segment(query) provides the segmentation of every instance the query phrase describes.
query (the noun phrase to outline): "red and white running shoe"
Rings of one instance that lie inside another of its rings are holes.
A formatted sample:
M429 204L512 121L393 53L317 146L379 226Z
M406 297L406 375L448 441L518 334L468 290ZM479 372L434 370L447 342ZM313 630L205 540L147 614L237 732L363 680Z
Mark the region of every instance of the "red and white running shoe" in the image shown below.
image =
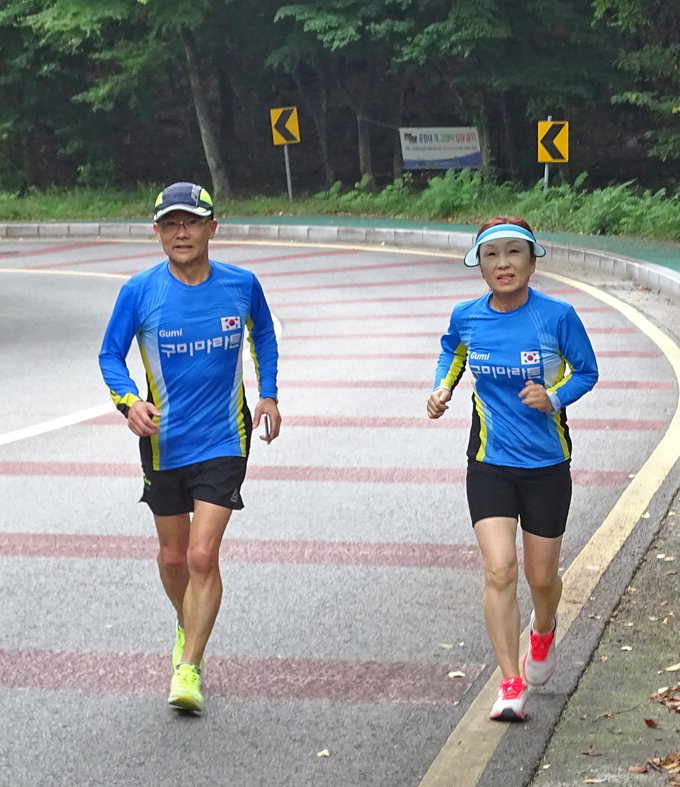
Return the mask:
M523 711L528 692L528 688L524 683L520 676L514 676L501 681L498 694L498 698L494 704L490 713L490 719L495 720L512 722L523 721L527 718Z
M535 686L542 686L548 681L555 671L556 663L556 653L555 638L557 622L555 617L552 631L546 635L537 635L533 630L535 619L535 614L532 610L530 625L530 648L523 661L522 669L524 678L527 684Z

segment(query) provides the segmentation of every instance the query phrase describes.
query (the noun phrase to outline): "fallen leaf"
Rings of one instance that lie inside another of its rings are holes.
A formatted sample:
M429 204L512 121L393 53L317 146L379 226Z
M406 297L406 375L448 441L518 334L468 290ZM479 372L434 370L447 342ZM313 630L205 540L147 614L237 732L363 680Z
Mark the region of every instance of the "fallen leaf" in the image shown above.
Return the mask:
M542 767L543 770L546 770L550 768L551 766L551 764L544 764Z
M603 778L588 778L583 781L584 784L598 784L605 783L607 779Z
M654 616L650 616L649 615L648 620L652 622L656 622L660 619L658 617Z
M660 553L656 555L656 558L662 560L666 557L665 553Z
M644 719L645 724L650 728L654 729L658 729L658 725L655 720L651 719Z
M631 646L625 645L627 646L623 646L619 649L622 651L632 651L633 648Z
M591 749L592 750L583 751L582 754L586 756L597 757L599 757L603 755L598 751Z
M324 749L320 751L318 751L316 756L321 758L322 757L330 757L330 752L328 749Z
M666 672L669 672L680 671L680 663L676 663L676 664L670 666L665 669Z
M650 702L657 702L666 706L671 711L678 713L680 713L680 683L673 687L663 687L649 697Z
M628 767L628 772L635 774L645 774L649 771L646 765L636 766L632 765Z
M671 773L680 773L680 752L668 755L664 757L656 757L647 760L647 763L657 770L662 770Z
M448 673L448 677L451 678L460 678L465 677L465 673L461 671L453 671Z
M453 647L453 645L452 644L444 643L439 643L439 647L446 649L452 649Z
M664 558L664 562L671 562L675 560L675 557L673 556L668 556Z

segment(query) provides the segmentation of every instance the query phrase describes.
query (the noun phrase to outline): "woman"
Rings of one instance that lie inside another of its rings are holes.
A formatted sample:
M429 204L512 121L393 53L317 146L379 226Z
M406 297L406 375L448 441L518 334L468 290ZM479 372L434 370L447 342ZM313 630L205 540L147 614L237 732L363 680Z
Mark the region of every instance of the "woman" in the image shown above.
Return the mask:
M434 390L426 404L429 418L441 418L467 365L474 378L472 425L468 448L467 495L473 527L482 553L484 572L483 608L487 629L503 678L489 718L508 721L523 721L528 685L544 685L554 672L556 661L555 645L556 613L563 587L558 572L560 549L571 498L571 443L564 409L594 387L598 377L596 359L583 325L571 305L533 290L529 284L538 257L546 255L526 221L517 218L497 217L483 224L463 261L467 267L479 266L491 293L455 305L447 333L442 338ZM532 597L530 648L519 668L520 613L517 598L518 564L515 542L518 521L522 530L524 571Z

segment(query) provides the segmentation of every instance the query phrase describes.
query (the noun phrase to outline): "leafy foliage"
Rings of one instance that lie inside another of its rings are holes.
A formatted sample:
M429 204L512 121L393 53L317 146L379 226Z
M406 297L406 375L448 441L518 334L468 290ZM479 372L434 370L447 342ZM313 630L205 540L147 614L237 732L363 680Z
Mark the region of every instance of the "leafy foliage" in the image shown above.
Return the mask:
M564 183L587 168L593 189L634 178L652 189L671 185L680 173L680 14L673 0L363 0L259 0L178 0L169 6L166 0L4 0L0 8L0 187L23 193L36 186L108 183L113 185L178 178L209 180L219 171L223 184L234 178L241 192L277 192L282 182L280 151L272 146L268 110L278 106L300 105L301 144L291 155L296 189L315 190L338 179L347 185L373 174L365 183L393 211L407 192L420 197L424 215L438 216L465 206L469 176L432 178L423 190L400 176L396 128L403 126L477 125L486 160L482 186L510 180L524 187L537 179L535 121L549 114L571 121L573 132L571 163L560 171ZM346 200L372 200L363 187L346 192Z
M494 215L518 215L526 218L537 231L564 231L588 235L622 235L680 241L680 191L641 189L631 182L592 190L586 189L587 175L581 172L573 186L566 184L546 190L542 182L527 190L514 183L493 184L481 172L465 171L431 178L423 190L408 175L373 193L360 182L348 190L338 181L328 189L313 196L302 195L291 204L286 196L217 201L217 216L268 216L295 215L376 216L478 225ZM149 207L162 184L156 183L125 190L84 187L72 189L30 189L22 199L11 193L0 193L0 220L132 219L149 220Z
M650 155L662 161L680 161L680 126L677 121L680 107L680 9L674 0L595 0L595 18L618 30L622 35L617 61L618 67L629 76L627 88L613 94L611 98L613 103L633 106L644 112L649 122L649 128L640 133L640 141L649 151Z

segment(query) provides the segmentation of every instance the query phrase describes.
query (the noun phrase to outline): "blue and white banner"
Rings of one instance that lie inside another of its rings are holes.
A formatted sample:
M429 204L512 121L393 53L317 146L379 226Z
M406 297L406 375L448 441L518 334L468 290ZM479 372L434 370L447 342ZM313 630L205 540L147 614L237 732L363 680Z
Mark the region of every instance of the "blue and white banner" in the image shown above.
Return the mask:
M403 165L403 169L445 169L482 167L483 162L477 129L473 127L441 127L437 128L399 128Z

